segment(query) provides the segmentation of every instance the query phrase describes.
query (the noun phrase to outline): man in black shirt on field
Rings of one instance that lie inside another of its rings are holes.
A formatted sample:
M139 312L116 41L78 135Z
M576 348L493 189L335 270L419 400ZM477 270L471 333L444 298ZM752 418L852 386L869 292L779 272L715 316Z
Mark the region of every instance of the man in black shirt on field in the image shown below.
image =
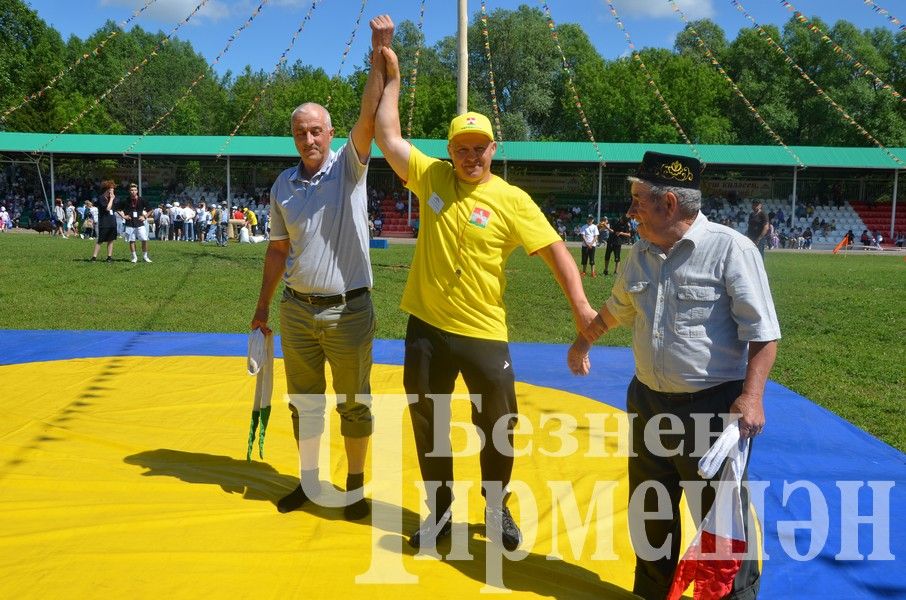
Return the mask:
M762 209L762 202L759 200L755 200L751 203L753 209L749 216L746 234L757 247L763 259L764 257L767 240L767 233L769 229L769 222L768 217Z
M613 255L615 264L614 269L614 274L616 274L619 267L622 242L630 240L630 231L628 221L626 217L622 216L612 227L608 236L605 257L604 275L608 275L609 264L612 253Z

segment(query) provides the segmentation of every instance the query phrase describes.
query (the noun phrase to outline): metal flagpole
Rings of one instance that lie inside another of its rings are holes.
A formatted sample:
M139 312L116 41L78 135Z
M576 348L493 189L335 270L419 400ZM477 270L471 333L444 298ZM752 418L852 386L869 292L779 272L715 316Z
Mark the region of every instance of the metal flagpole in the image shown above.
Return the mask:
M468 13L467 0L459 0L458 7L457 55L458 59L457 86L457 114L462 114L468 111Z
M601 212L602 190L602 178L603 164L599 162L598 177L597 204L597 222L600 223L601 221Z
M142 156L140 153L137 158L138 170L138 180L137 184L138 188L138 194L140 197L143 195L142 190Z
M893 194L892 201L890 232L889 241L894 242L896 209L898 190L898 177L899 169L895 169L894 174Z
M798 167L794 166L793 183L792 203L791 208L791 217L791 231L796 222L796 215L795 211L797 198L797 183Z
M51 192L50 196L51 204L55 203L56 194L55 193L55 179L54 156L52 152L49 156L50 162L50 192Z

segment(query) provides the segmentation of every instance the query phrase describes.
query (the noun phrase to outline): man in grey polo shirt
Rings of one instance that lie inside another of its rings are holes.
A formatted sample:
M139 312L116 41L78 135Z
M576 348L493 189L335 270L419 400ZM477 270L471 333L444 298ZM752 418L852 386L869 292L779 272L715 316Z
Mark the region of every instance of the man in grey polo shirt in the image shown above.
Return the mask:
M678 507L684 481L698 481L696 443L703 433L714 437L726 427L721 414L737 414L742 438L758 436L765 424L763 397L765 384L775 359L779 327L761 255L752 241L732 229L710 222L701 212L700 184L701 164L693 158L647 152L636 177L630 177L632 202L627 215L638 220L641 241L633 246L610 296L592 323L579 335L568 353L568 363L574 374L585 375L590 371L588 352L591 344L610 328L623 324L632 327L636 371L627 393L627 409L632 419L632 453L629 459L629 497L646 482L658 482L669 494L670 507L658 507L657 489L646 489L642 501L629 502L630 534L637 557L634 592L644 598L665 598L679 557L681 536ZM757 560L744 559L734 581L730 598L756 598L760 577ZM682 431L646 432L646 424L657 421L662 415L682 424ZM714 500L715 488L708 486L702 490L701 515L706 514ZM641 548L668 549L666 556L654 556ZM667 519L652 518L658 509L672 509ZM665 456L664 449L677 449L678 455ZM696 438L695 426L709 427ZM712 415L694 421L694 414ZM743 507L749 506L744 489Z
M369 399L375 317L369 291L372 286L366 190L367 164L374 132L374 117L383 89L383 57L380 48L392 40L393 24L387 15L372 18L372 66L364 89L358 120L351 129L347 143L334 153L330 148L334 133L328 110L315 103L302 104L292 113L291 128L300 163L280 174L270 191L271 235L265 258L262 285L251 326L270 334L268 323L270 302L282 277L285 287L280 306L280 325L288 393L297 396L290 401L294 432L300 451L300 485L277 503L280 512L291 512L319 493L318 449L324 426L325 361L330 364L348 463L346 519L362 519L371 512L363 496L364 469L372 423Z

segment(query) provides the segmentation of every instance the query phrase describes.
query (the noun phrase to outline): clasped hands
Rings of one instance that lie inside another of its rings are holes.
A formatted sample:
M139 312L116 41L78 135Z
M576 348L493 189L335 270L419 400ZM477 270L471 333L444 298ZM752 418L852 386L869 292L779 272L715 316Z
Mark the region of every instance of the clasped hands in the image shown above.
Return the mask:
M589 352L592 345L597 339L607 331L607 327L600 313L595 313L594 317L588 321L584 327L581 327L576 339L568 350L567 357L567 364L571 372L575 375L584 376L588 374L591 368L589 356Z

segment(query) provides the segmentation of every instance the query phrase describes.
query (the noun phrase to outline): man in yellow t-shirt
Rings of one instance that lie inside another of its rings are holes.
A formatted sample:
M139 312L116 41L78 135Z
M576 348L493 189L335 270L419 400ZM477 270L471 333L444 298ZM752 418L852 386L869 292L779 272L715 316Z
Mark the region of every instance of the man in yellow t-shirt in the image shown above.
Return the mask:
M428 496L429 517L408 540L413 547L433 546L437 539L450 534L453 472L452 453L449 446L450 397L457 375L461 373L471 394L481 400L473 406L472 419L485 438L480 458L488 538L513 552L523 538L506 505L513 462L512 440L517 410L515 382L508 346L503 297L506 282L504 268L510 253L519 246L545 260L569 300L578 331L596 315L585 297L576 265L565 245L527 193L492 174L490 168L496 145L490 122L484 115L470 112L455 117L449 126L448 151L453 164L426 156L401 137L398 106L400 79L398 59L390 48L383 47L386 67L384 92L376 115L375 140L394 171L420 199L420 228L414 259L400 307L410 314L405 344L404 383L407 393L419 396L410 408L421 473Z
M244 219L245 217L246 225L248 227L250 235L254 235L258 234L257 228L258 222L257 214L248 207L243 209Z

